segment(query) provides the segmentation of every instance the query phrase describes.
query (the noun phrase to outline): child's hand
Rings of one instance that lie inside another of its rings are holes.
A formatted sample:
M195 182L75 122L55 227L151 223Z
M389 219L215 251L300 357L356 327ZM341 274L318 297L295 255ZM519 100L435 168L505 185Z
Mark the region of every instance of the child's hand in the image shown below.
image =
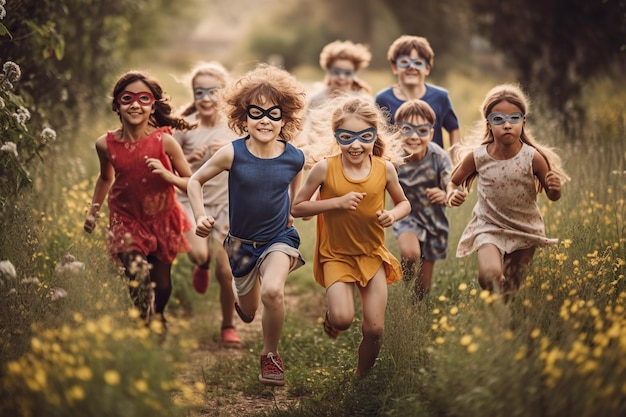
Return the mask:
M394 216L390 211L386 210L380 210L376 212L379 224L384 227L388 227L392 225L395 221L395 217Z
M467 196L467 194L463 189L457 188L447 195L446 200L446 204L450 207L461 206L459 205L463 204Z
M99 217L99 212L100 204L93 204L89 209L86 216L84 224L84 229L87 233L91 233L95 229L96 223Z
M207 237L211 233L213 226L215 222L214 218L210 216L201 216L196 222L196 229L195 234L200 237Z
M168 177L171 175L173 175L172 172L165 168L163 164L159 159L153 158L146 158L145 160L146 164L151 172L156 175L160 176L167 181Z
M434 188L426 188L426 194L432 204L445 204L446 200L446 192L443 190L437 187L432 187Z
M232 143L231 142L225 139L216 139L210 144L209 149L212 156L218 150L222 147L230 143Z
M187 156L187 161L190 163L202 160L205 156L208 149L208 147L206 146L199 146L195 148L194 148L192 152Z
M344 209L352 210L356 210L357 207L366 194L366 193L355 192L351 192L340 197L339 204L339 208Z
M556 191L560 192L561 190L561 181L559 177L552 171L548 171L545 178L545 182L546 184L547 190L552 191Z

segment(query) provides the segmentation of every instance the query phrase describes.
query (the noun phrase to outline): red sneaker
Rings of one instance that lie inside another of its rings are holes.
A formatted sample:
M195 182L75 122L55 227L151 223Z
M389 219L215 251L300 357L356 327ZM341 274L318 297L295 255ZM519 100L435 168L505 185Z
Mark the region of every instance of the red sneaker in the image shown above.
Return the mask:
M194 288L198 293L202 294L206 293L209 285L210 277L210 270L206 269L195 266L192 276L192 283Z
M221 336L222 344L225 348L238 348L241 344L241 339L234 328L234 327L230 326L228 327L222 328L221 332Z
M258 377L259 381L265 385L276 386L282 386L285 384L284 377L284 367L282 359L277 354L276 356L271 352L266 355L260 357L261 372Z

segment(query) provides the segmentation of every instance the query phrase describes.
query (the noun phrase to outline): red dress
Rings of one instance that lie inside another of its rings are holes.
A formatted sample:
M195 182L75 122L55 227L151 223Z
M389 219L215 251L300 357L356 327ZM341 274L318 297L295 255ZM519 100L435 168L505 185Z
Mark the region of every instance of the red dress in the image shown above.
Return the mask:
M113 132L108 132L106 138L109 156L115 171L115 180L111 188L108 199L108 205L110 213L110 223L108 237L109 250L113 256L127 251L138 251L146 255L153 255L165 263L172 263L178 253L190 251L191 246L183 234L191 229L191 224L183 208L176 199L174 186L168 183L158 175L152 173L145 163L146 158L158 158L168 170L172 170L171 163L163 148L162 134L171 132L169 128L162 127L135 142L120 141Z

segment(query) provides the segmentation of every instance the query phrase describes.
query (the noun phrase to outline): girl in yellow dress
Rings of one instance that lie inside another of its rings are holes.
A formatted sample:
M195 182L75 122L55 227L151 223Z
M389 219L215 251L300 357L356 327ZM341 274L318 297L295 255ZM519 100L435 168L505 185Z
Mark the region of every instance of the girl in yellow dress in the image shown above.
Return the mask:
M315 164L293 202L292 214L295 218L317 215L316 249L314 259L314 275L317 282L325 287L328 306L324 323L325 332L333 338L351 325L355 312L353 293L355 286L360 294L363 313L362 337L355 376L362 377L372 368L380 350L384 327L384 318L387 302L387 284L400 280L402 276L400 263L384 245L385 229L410 212L410 205L400 185L394 164L384 158L387 138L386 123L383 115L372 101L361 97L342 97L332 112L331 124L340 152L321 160ZM389 210L385 210L385 190L389 193L394 207ZM319 188L319 198L311 199Z

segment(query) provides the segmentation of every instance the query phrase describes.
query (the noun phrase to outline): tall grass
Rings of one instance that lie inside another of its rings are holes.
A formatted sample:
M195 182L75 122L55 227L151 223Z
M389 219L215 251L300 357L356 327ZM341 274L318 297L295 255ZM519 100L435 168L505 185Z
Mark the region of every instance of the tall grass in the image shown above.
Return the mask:
M323 290L311 278L315 222L297 221L307 265L290 275L286 291L299 302L289 305L280 348L287 367L287 387L280 389L286 399L269 412L257 411L258 416L352 416L356 415L425 416L617 416L626 413L625 217L626 153L623 85L599 83L588 88L604 100L588 99L592 122L575 138L564 138L558 127L536 115L529 122L537 137L560 148L573 182L565 185L562 199L556 203L539 197L548 236L561 238L560 245L537 251L523 288L507 307L497 297L481 291L476 282L476 257L454 258L458 237L469 219L473 201L449 211L451 229L449 257L436 265L433 289L424 303L413 304L402 282L390 286L385 336L379 360L368 377L357 382L353 377L360 334L360 319L334 342L324 335L320 321L324 311ZM138 324L122 273L112 265L105 250L104 219L92 236L82 232L82 223L92 190L96 167L82 161L95 161L94 150L75 139L59 147L48 164L41 167L33 193L10 205L12 222L4 225L0 239L0 261L10 261L15 273L3 262L0 272L0 414L22 416L98 415L103 416L203 415L203 405L210 400L226 409L243 396L270 399L276 393L260 386L256 378L261 337L246 340L242 353L190 369L189 357L198 349L199 341L218 331L218 323L200 321L209 309L218 310L215 292L204 302L189 288L190 263L183 255L174 267L174 296L167 310L172 320L166 337L159 326L147 329ZM466 98L455 101L459 113L469 120L487 87L478 92L480 83L454 78ZM390 232L386 241L395 252L397 246ZM86 134L94 139L105 128Z

